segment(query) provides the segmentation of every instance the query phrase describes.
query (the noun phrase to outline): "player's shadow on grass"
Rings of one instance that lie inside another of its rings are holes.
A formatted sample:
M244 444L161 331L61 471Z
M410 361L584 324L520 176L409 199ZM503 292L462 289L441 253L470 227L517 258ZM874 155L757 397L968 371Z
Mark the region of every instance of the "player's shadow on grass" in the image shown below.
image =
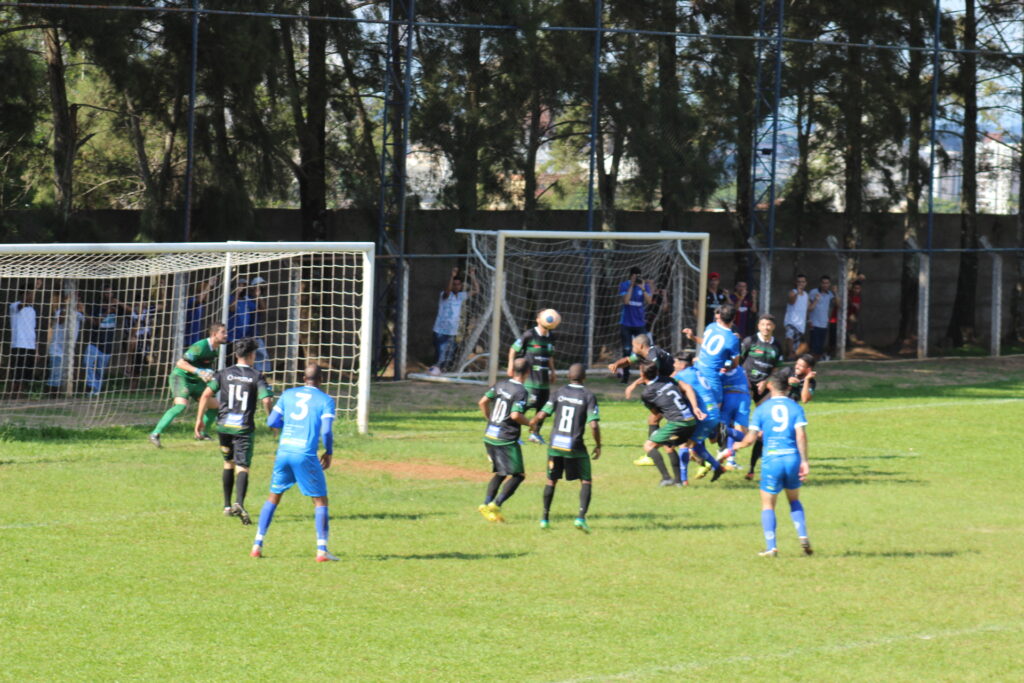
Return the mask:
M702 523L689 523L682 521L675 523L653 521L646 524L600 526L600 522L596 521L595 526L609 531L622 532L649 531L719 531L731 526L750 526L742 524Z
M389 521L414 521L436 517L451 516L455 513L447 512L400 513L385 512L373 513L332 514L330 519L338 521L370 521L374 520ZM309 514L295 513L293 514L275 515L275 519L289 521L309 521Z
M56 458L30 459L20 460L16 459L0 460L0 467L17 465L21 466L30 465L53 464L60 463L67 463L76 462L76 458Z
M453 551L448 552L405 554L392 554L372 555L367 558L379 561L402 560L460 560L464 561L477 560L489 560L494 559L505 560L516 559L531 554L527 552L476 553L468 553Z
M959 550L919 551L866 551L848 550L837 556L840 557L863 558L883 558L902 559L925 558L947 558L958 557L968 554L981 554L976 550L969 550L965 551Z

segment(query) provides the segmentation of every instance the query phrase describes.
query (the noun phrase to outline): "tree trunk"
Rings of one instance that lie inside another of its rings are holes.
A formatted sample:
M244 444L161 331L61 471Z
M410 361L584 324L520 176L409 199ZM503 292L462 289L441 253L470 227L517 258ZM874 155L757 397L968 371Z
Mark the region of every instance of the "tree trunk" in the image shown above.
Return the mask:
M677 54L675 36L658 38L658 105L660 125L662 130L662 140L666 143L661 152L660 202L662 210L662 227L666 229L679 229L682 219L682 176L684 170L680 161L683 154L682 146L686 144L683 131L679 129L679 109L680 86L677 68ZM675 0L662 0L660 6L660 25L663 30L675 30L677 23L677 9Z
M925 63L925 53L916 51L910 53L906 78L907 90L920 96L908 98L907 138L909 142L906 160L905 211L903 230L903 246L908 249L910 240L917 240L920 228L920 204L923 186L920 157L921 142L925 117L924 107L927 102L921 80ZM900 315L897 336L893 345L898 349L909 346L916 325L918 285L917 255L904 252L902 256L900 294ZM915 45L921 44L924 39L922 24L918 17L912 16L908 43Z
M462 55L467 82L463 102L461 119L454 121L458 143L458 147L453 160L456 202L462 226L472 226L478 206L478 185L480 177L480 164L479 157L481 142L480 104L484 72L480 61L482 46L480 31L466 31L463 38Z
M63 223L67 224L72 208L73 186L73 164L76 144L75 113L68 103L59 29L53 25L43 28L44 54L46 63L53 123L54 137L52 155L54 171L56 205Z
M307 25L308 39L308 81L306 89L306 121L304 138L300 144L300 165L306 178L305 193L300 199L303 240L326 240L326 227L324 219L326 212L326 114L328 93L326 59L327 33L328 28L325 21L308 21ZM326 0L311 0L309 9L311 16L326 16L328 12Z
M531 229L536 226L537 210L538 203L537 198L538 185L536 163L542 135L541 125L542 127L543 111L539 95L535 89L530 98L529 107L529 121L527 133L526 156L523 170L524 180L524 206L523 225L524 229Z
M848 61L844 76L845 105L843 115L845 134L843 154L844 166L844 214L843 221L844 229L843 246L848 249L859 248L861 240L861 225L863 206L863 85L862 81L863 53L860 49L849 49L848 54ZM848 281L852 282L857 273L857 257L851 254L846 259L845 268L847 272ZM853 42L861 42L861 35L850 35L849 40Z
M619 170L624 151L625 137L625 132L613 122L611 158L610 168L606 169L604 144L605 132L602 131L597 142L598 185L602 222L601 229L605 231L615 231L617 223L616 208Z
M978 247L977 230L977 211L976 144L978 135L977 118L978 114L977 93L977 55L970 51L976 50L976 38L975 5L974 0L967 0L965 4L963 45L965 51L961 56L962 63L959 84L964 104L962 175L960 248L974 248ZM956 348L975 341L975 309L978 272L978 256L976 252L962 252L960 256L956 292L946 335Z
M1017 252L1016 256L1017 274L1017 281L1011 292L1010 326L1007 335L1007 341L1012 344L1024 342L1024 252ZM1024 140L1018 147L1018 207L1015 225L1016 239L1014 243L1018 246L1024 246ZM1024 125L1024 60L1021 60L1021 69L1020 73L1021 83L1019 108L1020 106L1021 125Z

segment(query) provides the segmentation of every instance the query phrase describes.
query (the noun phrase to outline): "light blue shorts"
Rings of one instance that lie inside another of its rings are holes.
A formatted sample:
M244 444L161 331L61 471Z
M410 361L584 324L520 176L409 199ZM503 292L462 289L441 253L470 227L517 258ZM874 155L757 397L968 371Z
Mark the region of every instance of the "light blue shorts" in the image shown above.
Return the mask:
M800 488L802 484L799 478L800 456L797 454L762 458L762 468L760 482L760 489L768 493L777 495L785 489L791 490Z
M327 489L326 480L322 467L316 454L277 452L270 488L271 493L282 494L297 483L303 495L311 497L327 497Z
M723 402L720 421L729 427L736 425L747 427L749 422L749 416L751 404L751 398L749 392L743 392L741 393L726 391L723 396Z

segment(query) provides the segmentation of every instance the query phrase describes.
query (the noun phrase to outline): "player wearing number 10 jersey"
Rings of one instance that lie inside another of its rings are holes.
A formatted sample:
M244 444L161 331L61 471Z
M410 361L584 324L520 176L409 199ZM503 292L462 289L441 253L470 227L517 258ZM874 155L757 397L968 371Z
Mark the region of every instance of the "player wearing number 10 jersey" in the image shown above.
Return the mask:
M526 357L515 359L512 364L512 378L496 382L477 403L488 422L484 438L484 444L492 466L493 476L487 487L485 501L477 510L490 522L502 522L501 505L512 496L525 477L520 441L521 426L530 424L524 415L527 405L528 393L523 383L530 371L531 363ZM499 489L504 481L504 488Z
M201 434L203 413L210 398L216 395L219 406L217 425L221 452L224 460L222 479L224 495L224 515L240 517L243 524L248 525L251 521L244 505L253 450L254 417L257 400L262 400L265 411L270 412L273 391L260 372L252 368L258 347L257 342L250 337L235 342L233 346L236 364L219 371L209 383L201 396L195 427L197 437ZM231 503L232 488L236 492L235 503Z
M564 474L567 481L579 479L581 483L579 509L574 525L579 530L589 532L586 516L590 503L592 486L590 459L584 440L586 425L590 425L595 443L593 457L596 461L600 456L601 440L597 400L593 393L584 387L585 370L581 362L571 365L568 371L569 384L557 390L530 423L531 432L538 430L546 417L552 414L555 418L550 436L548 456L547 481L543 496L543 515L540 525L542 529L550 528L549 515L556 485Z

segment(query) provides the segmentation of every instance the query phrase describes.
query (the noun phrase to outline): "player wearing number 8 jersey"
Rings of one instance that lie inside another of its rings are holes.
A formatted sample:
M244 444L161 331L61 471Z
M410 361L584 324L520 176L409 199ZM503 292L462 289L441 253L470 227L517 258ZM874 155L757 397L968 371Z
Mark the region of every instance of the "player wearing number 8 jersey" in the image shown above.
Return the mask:
M767 381L771 397L757 408L751 421L750 431L737 448L749 447L760 435L764 443L764 452L760 486L760 495L762 506L762 524L767 549L760 555L773 557L777 555L775 506L779 492L785 490L790 506L791 514L803 551L809 556L812 552L807 531L804 507L799 499L799 490L809 471L807 439L805 427L807 420L801 405L786 396L788 388L785 380L775 374Z
M478 509L487 521L498 522L504 521L501 512L501 505L512 496L525 477L523 461L519 440L522 426L530 424L524 415L527 406L528 394L523 382L529 373L531 364L527 358L516 358L512 364L512 378L496 382L477 403L488 422L484 437L484 443L488 457L492 465L493 476L487 487L485 501Z
M312 498L314 503L317 546L316 561L321 562L337 560L328 550L329 518L326 477L323 472L330 467L333 451L333 438L332 427L335 416L335 400L318 388L322 380L322 369L317 363L309 363L304 370L304 386L286 390L268 416L267 425L281 430L268 499L264 504L260 514L257 533L250 555L257 558L262 557L263 542L277 507L284 493L297 483L302 494ZM318 459L317 453L322 440L325 453Z
M551 398L536 415L530 425L531 431L538 431L546 416L553 415L555 419L550 436L548 456L547 481L543 496L543 515L540 528L546 529L550 527L549 519L550 509L557 483L564 475L567 481L579 479L581 483L579 509L574 525L582 531L589 532L586 516L590 503L592 486L590 459L584 440L586 425L590 425L595 444L592 458L599 459L601 450L601 438L599 424L599 411L596 398L583 384L585 377L585 367L580 363L571 365L568 371L569 384L557 390Z
M220 447L224 462L222 473L222 482L224 494L224 515L240 517L243 524L248 525L251 521L244 505L253 450L254 417L257 401L262 400L265 411L270 412L273 391L260 372L253 368L258 347L257 342L250 337L235 342L233 346L236 363L216 373L200 397L199 408L195 425L195 435L200 436L202 427L202 415L210 399L216 395L219 406L217 425ZM231 503L232 488L236 492L235 503Z

